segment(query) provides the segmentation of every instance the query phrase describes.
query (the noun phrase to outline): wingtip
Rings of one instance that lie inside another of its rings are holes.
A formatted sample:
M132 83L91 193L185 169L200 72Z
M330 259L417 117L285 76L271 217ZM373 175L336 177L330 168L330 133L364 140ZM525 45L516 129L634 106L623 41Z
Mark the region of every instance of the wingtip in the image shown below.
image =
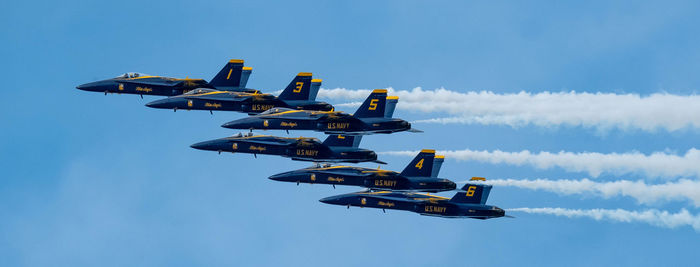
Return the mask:
M418 129L412 128L408 130L409 132L416 133L423 133L424 131Z

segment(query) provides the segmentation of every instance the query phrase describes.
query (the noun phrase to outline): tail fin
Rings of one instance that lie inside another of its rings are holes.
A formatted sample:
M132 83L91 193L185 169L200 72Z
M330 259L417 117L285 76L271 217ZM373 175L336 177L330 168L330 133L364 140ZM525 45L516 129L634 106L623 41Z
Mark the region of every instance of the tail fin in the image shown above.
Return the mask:
M385 112L387 95L387 89L375 89L368 97L358 109L353 116L360 118L380 118L385 116Z
M355 147L355 148L359 147L360 141L361 143L362 136L357 136L337 135L330 135L324 140L323 144L328 146L345 147Z
M280 99L285 100L310 100L310 92L312 76L312 73L302 72L295 77L283 91L279 96Z
M434 159L433 167L431 175L431 177L435 178L438 177L441 167L444 161L444 155L436 155Z
M245 88L247 84L249 78L252 72L252 67L245 67L245 65L242 69L241 77L239 86Z
M388 96L386 99L386 106L384 118L392 118L393 116L394 111L398 102L399 97L397 96Z
M210 81L210 84L218 89L226 89L233 88L244 87L247 83L248 78L253 68L243 68L244 60L237 59L233 59L228 62L216 76Z
M479 204L484 205L488 198L490 192L492 188L492 185L489 185L477 183L466 183L461 189L467 192L459 192L448 202L462 203L475 204ZM483 181L486 179L479 177L474 177L470 180L479 180Z
M322 79L312 79L311 82L310 92L309 95L308 100L310 100L314 101L316 98L320 89L322 83Z
M424 149L407 165L401 173L402 176L417 177L431 177L433 170L434 166L435 150Z

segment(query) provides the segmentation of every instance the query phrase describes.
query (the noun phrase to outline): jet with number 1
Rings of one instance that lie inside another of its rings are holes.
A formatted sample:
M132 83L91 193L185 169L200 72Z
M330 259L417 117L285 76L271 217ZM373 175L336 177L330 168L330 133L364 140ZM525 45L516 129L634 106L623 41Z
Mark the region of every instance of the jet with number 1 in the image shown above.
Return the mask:
M223 124L222 127L233 129L284 130L310 130L323 132L327 134L358 135L377 134L381 133L385 134L403 131L422 132L412 128L410 123L402 119L392 118L395 107L399 98L394 96L387 97L387 89L375 89L353 115L337 111L326 111L296 110L280 108L273 108L261 114L236 120Z
M456 187L455 183L447 179L437 178L441 166L444 160L444 156L436 155L434 150L430 150L424 149L409 163L401 173L387 170L347 166L318 166L272 175L269 179L279 181L300 183L319 184L342 185L366 187L373 190L412 191L435 192L454 190Z
M206 88L231 91L253 93L258 90L244 88L253 69L249 67L244 67L244 60L234 59L229 61L219 73L209 82L202 79L191 79L187 78L183 79L148 75L134 72L130 72L114 78L83 84L76 87L77 89L96 92L124 94L150 95L165 96L171 96L180 95L198 88Z
M348 207L352 206L373 208L402 210L414 212L421 215L454 218L464 218L485 219L496 218L505 216L505 211L498 207L485 204L488 198L492 186L481 183L469 182L462 187L462 191L458 192L451 198L427 194L407 192L382 191L376 192L369 191L346 194L324 198L319 201L328 204L339 205ZM475 177L471 181L482 180L485 178Z

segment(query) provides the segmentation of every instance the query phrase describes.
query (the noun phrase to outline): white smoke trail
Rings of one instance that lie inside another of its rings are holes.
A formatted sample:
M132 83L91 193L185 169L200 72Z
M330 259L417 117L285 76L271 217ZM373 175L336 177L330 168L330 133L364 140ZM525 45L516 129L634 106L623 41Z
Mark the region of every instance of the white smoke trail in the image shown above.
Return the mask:
M607 220L617 222L629 222L627 223L640 222L647 223L656 226L670 228L676 228L682 226L689 226L694 227L695 231L700 232L700 216L693 215L684 209L677 213L670 213L667 211L661 211L653 209L642 211L631 211L620 209L591 209L587 210L577 209L551 208L522 208L506 209L507 211L516 212L523 212L537 214L546 214L566 217L570 218L585 217L593 219L597 221Z
M640 129L646 131L655 131L660 128L670 132L687 128L700 129L700 95L676 95L665 93L659 93L643 96L636 94L594 93L565 92L515 93L500 94L489 91L469 92L463 93L444 89L424 90L418 87L411 90L394 90L389 87L389 93L400 97L399 109L447 113L450 117L415 121L426 123L459 123L493 125L507 125L513 127L532 125L549 127L556 126L579 126L601 130L616 128L623 129ZM361 100L367 97L372 90L352 90L341 88L319 90L319 97L334 100Z
M520 166L527 165L540 169L550 169L556 167L573 172L585 172L594 178L603 173L622 174L642 174L652 178L662 177L666 179L671 179L677 177L700 177L700 150L691 147L684 155L677 155L664 152L656 152L649 154L643 154L639 152L617 153L606 154L593 152L583 152L577 153L561 151L557 153L545 152L533 153L527 150L516 152L506 152L498 150L490 151L466 150L456 150L438 151L448 158L464 161L475 161L496 164L504 164ZM413 156L419 151L389 151L380 153L388 155Z
M573 195L575 194L600 196L606 198L621 196L631 197L643 204L653 204L662 201L670 201L674 200L691 201L695 207L700 207L700 181L683 179L676 182L672 182L661 184L647 184L642 181L633 181L623 180L608 182L595 182L589 179L575 180L551 180L541 179L529 180L507 179L490 179L484 183L499 186L510 186L535 190L543 190L566 195Z

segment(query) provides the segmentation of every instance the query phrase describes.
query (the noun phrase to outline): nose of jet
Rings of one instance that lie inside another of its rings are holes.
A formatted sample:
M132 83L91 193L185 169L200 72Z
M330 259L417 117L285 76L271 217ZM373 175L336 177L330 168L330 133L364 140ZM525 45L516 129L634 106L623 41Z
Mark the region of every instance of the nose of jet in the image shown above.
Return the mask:
M326 204L340 205L344 205L346 204L342 203L341 198L336 196L330 196L332 197L328 197L320 199L319 201Z
M98 91L97 88L99 85L99 83L97 82L90 82L92 83L87 83L76 86L76 89L87 91Z
M262 126L262 124L263 123L257 123L261 120L260 119L253 117L247 117L249 118L244 118L228 122L222 125L222 127L232 129L246 129L261 128L255 126ZM261 124L261 125L257 125L257 124Z
M172 102L170 98L164 98L166 99L161 99L153 101L150 102L146 104L147 107L154 108L163 108L167 109L174 108L172 105Z
M190 146L191 147L195 149L204 150L219 150L219 148L221 145L221 141L217 140L209 140L211 141L207 141L196 143Z
M294 178L297 176L290 172L284 172L286 173L281 173L273 175L269 177L268 178L272 180L279 181L297 181L298 179Z

